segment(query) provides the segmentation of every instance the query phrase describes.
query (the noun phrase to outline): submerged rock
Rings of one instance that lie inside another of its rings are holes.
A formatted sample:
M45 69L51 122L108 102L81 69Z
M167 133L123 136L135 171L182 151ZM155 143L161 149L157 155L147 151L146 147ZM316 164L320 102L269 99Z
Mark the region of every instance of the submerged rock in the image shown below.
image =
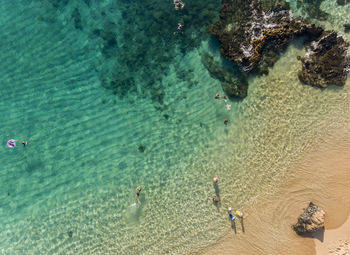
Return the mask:
M248 84L247 76L243 73L238 72L234 75L224 68L223 68L221 64L216 62L212 56L207 53L203 53L201 56L201 60L203 64L207 69L212 77L221 81L222 88L229 98L238 97L243 98L247 96Z
M350 0L337 0L337 4L340 5L344 5L350 3Z
M145 151L146 147L147 146L141 144L138 146L138 150L142 153Z
M325 212L317 206L311 202L310 201L309 207L305 209L304 213L299 216L298 221L293 227L293 229L297 232L295 233L302 234L307 233L314 232L324 227L324 222Z
M321 20L325 20L328 18L329 14L321 10L320 7L321 3L325 0L297 0L297 8L301 8L303 12L304 13L308 16L312 18Z
M347 34L348 33L350 32L350 24L344 24L344 30Z
M308 47L304 58L301 58L302 64L302 69L298 74L300 80L308 84L324 88L331 84L342 86L345 85L350 64L350 59L347 53L347 48L349 44L340 36L338 36L336 32L326 31L322 35L318 40L312 43L310 47Z

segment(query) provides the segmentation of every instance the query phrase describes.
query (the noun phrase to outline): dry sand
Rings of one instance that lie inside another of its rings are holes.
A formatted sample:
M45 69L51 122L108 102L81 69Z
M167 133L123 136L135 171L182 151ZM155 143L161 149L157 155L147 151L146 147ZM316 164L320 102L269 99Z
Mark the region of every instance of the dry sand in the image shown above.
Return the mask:
M350 222L348 218L350 210L350 127L348 123L345 127L329 132L320 139L312 149L290 167L288 172L282 179L277 188L278 192L271 192L272 194L264 197L249 208L245 208L246 216L243 223L238 220L226 237L215 245L199 251L198 254L210 255L214 254L271 255L277 254L306 255L319 254L346 254L350 248ZM326 212L325 225L325 230L308 237L300 237L292 230L291 225L296 223L298 217L311 200Z
M319 240L316 240L316 248L317 254L321 255L325 254L342 255L350 255L350 216L347 221L340 227L336 229L334 229L326 230L324 234L324 242L320 242Z

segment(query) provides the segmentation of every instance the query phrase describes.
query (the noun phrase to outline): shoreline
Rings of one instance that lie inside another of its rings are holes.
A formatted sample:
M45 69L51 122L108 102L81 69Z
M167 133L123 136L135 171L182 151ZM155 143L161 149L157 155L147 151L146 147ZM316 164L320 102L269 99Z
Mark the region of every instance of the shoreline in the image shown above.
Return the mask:
M320 139L307 151L303 153L302 157L289 167L287 172L277 184L277 191L272 194L268 194L245 209L244 231L237 220L237 233L231 231L215 245L194 253L207 255L222 254L276 254L286 254L320 255L332 249L336 252L337 245L350 246L345 244L350 237L350 189L350 176L349 172L350 158L350 126L347 122L342 128L325 129L327 133L323 136L316 136ZM325 223L325 230L322 237L301 237L294 232L291 226L297 222L297 218L307 206L310 201L321 207L326 212ZM348 236L347 240L344 236Z

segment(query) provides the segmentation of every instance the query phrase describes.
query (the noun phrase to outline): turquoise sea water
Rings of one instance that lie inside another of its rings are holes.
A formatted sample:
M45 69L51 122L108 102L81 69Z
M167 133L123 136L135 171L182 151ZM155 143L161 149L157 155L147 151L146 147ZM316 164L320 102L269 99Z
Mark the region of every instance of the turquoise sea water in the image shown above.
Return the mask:
M182 254L197 250L218 240L231 229L226 214L226 207L243 208L273 187L274 183L292 161L310 145L318 127L335 115L345 121L349 115L349 83L344 88L332 87L324 91L300 84L296 75L301 66L295 56L305 53L299 42L294 43L267 76L250 78L249 96L245 99L230 102L233 108L228 112L222 102L213 98L216 92L223 94L219 81L212 78L201 62L201 53L208 52L220 60L218 43L207 35L205 23L215 19L221 4L217 1L185 2L189 12L175 12L171 2L82 1L2 1L0 16L1 27L0 98L1 167L0 204L0 254ZM349 12L349 5L334 12L324 25L339 30L350 18L340 14ZM29 147L7 148L6 141L11 138L30 141ZM137 185L142 187L141 205L133 204ZM177 21L185 24L184 36L175 34ZM340 8L334 4L326 1L322 4L330 10ZM214 195L220 196L221 204L214 206L211 200ZM220 176L219 186L214 188L212 181L213 176ZM213 7L203 14L202 6ZM224 118L229 120L228 127L223 124Z

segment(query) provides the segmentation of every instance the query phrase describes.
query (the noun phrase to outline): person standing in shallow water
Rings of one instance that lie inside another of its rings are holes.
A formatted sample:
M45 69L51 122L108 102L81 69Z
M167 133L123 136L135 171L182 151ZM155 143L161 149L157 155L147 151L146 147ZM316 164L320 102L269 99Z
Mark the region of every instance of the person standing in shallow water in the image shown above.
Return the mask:
M139 185L136 190L137 192L136 193L135 200L137 200L140 205L140 200L139 195L140 197L141 188Z
M228 209L229 218L233 221L235 218L235 217L232 213L232 209L230 206Z
M235 214L240 218L242 219L244 215L243 212L242 212L238 210L237 210Z

